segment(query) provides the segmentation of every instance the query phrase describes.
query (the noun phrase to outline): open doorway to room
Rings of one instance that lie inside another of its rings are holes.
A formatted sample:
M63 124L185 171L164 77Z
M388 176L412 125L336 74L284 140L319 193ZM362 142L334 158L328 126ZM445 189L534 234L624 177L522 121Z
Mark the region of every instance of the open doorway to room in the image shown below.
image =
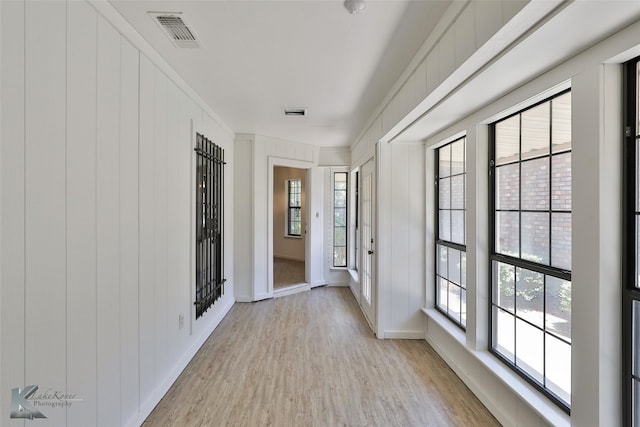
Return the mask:
M306 179L308 170L282 166L274 166L273 175L273 287L275 291L306 283L305 272L306 247L307 189Z

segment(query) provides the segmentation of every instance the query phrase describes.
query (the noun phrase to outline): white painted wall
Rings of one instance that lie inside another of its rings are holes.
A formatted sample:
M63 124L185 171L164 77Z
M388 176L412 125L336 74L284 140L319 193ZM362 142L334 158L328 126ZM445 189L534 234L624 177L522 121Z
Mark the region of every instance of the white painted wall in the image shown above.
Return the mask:
M253 243L254 234L253 229L254 220L253 201L253 186L254 178L253 157L254 135L237 135L234 142L234 157L233 162L235 166L233 180L237 189L234 193L234 214L235 218L234 229L234 235L237 242L234 248L234 258L238 262L234 263L235 293L236 300L240 302L248 302L253 301L254 256Z
M235 267L242 278L237 284L237 300L245 302L265 299L272 297L272 245L273 225L270 219L273 213L270 208L272 194L273 165L301 168L308 168L307 182L309 214L308 213L306 247L308 262L306 266L308 280L312 286L324 284L323 263L324 240L323 235L324 212L323 207L324 194L322 169L317 166L319 148L314 146L261 135L251 135L241 134L236 137L237 149L234 160L236 166L237 187L243 189L243 194L235 195L235 212L242 212L243 220L251 219L248 227L242 232L246 239L237 239L236 256L244 261ZM237 229L244 226L237 223Z
M378 193L378 227L376 251L378 269L377 284L378 288L377 327L377 338L399 338L422 339L425 335L425 327L424 316L421 310L425 299L425 188L425 167L424 148L422 143L406 144L378 143L378 173L377 177Z
M318 166L324 167L341 166L347 166L351 164L351 151L349 147L319 147L319 155Z
M308 219L306 209L307 204L306 189L306 170L293 168L281 167L275 167L274 171L273 190L273 256L292 260L305 261L305 255L306 237L304 225ZM287 182L292 179L301 179L302 191L301 200L302 204L301 213L302 211L303 231L301 237L295 237L287 236L287 209L288 203Z
M225 276L228 280L223 299L196 322L193 311L193 166L193 132L202 132L227 150L225 193L228 201L233 193L233 134L229 131L132 29L122 21L108 4L72 1L30 2L1 2L1 128L0 231L1 359L2 425L25 425L22 420L9 420L10 389L36 383L44 393L48 388L74 394L82 400L65 409L43 407L47 419L36 421L43 426L140 425L234 302L233 257L233 203L225 206ZM185 316L185 326L179 330L178 315Z

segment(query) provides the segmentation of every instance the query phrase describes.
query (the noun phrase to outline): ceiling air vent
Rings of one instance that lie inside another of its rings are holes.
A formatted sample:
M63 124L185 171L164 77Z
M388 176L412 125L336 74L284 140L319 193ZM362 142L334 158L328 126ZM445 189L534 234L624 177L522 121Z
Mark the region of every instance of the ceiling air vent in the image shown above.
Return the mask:
M284 115L287 116L306 116L307 112L305 108L284 108Z
M182 48L196 48L200 47L195 32L188 24L180 12L148 12L149 14L176 46Z

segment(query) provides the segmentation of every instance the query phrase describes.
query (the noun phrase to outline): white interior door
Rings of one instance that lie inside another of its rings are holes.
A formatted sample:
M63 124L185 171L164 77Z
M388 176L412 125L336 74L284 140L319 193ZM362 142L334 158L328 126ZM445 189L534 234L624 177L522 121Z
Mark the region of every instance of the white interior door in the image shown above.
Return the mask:
M360 280L361 288L360 303L362 310L370 325L373 331L375 331L376 325L376 308L375 263L376 258L375 255L375 185L374 164L373 160L369 160L362 168L361 205L361 252L361 269Z

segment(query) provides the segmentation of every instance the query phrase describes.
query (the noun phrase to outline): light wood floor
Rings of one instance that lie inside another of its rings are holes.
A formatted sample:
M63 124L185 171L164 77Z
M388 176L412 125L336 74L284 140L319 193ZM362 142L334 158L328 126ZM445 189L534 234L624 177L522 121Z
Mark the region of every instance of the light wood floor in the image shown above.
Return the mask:
M274 269L274 289L278 289L290 286L296 284L300 284L305 282L305 262L274 257L273 261Z
M493 426L499 424L453 372L423 340L379 340L374 337L348 289L322 287L300 294L254 303L239 303L234 306L145 422L144 426L465 426Z

